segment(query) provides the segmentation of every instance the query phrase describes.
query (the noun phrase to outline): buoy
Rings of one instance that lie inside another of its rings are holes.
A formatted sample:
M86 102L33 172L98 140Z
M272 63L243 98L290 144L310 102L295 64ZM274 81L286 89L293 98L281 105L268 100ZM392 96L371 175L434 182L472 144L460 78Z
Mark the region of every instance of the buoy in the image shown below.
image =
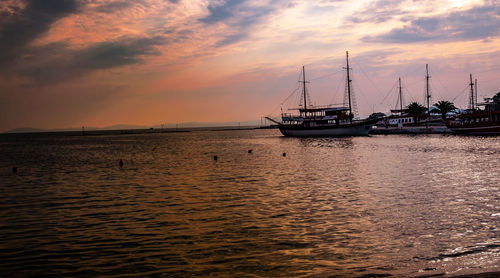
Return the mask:
M124 163L122 159L120 159L119 164L120 167L123 167Z
M252 153L252 149L248 150L248 153L251 154Z
M284 158L285 156L286 158L286 153L285 152L282 154Z
M213 157L214 161L217 161L218 159L217 155L214 155Z
M12 171L15 175L17 172L17 167L15 166L13 168L12 166Z

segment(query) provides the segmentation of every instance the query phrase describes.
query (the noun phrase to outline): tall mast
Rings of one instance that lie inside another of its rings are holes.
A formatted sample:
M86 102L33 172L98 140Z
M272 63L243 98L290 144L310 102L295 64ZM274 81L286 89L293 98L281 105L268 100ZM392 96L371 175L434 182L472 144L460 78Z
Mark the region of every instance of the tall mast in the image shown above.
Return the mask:
M475 103L477 108L479 109L478 107L477 96L478 98L478 94L477 85L478 87L477 82L478 84L477 80L476 78L474 83L475 85Z
M472 74L470 74L470 93L471 91L470 98L470 109L474 109L474 84L472 80Z
M352 112L351 95L351 82L352 80L350 78L350 71L348 57L348 51L346 51L346 60L347 68L346 66L347 74L347 83L348 97L350 118L352 122Z
M428 64L426 64L426 94L427 108L428 116L427 123L427 127L430 120L430 96L431 98L429 91L429 79L430 77L428 71Z
M306 113L307 108L307 104L306 87L305 72L305 68L303 65L303 90L304 106L304 113Z
M401 78L399 76L399 91L400 107L400 112L402 116L403 110L402 94L401 82Z

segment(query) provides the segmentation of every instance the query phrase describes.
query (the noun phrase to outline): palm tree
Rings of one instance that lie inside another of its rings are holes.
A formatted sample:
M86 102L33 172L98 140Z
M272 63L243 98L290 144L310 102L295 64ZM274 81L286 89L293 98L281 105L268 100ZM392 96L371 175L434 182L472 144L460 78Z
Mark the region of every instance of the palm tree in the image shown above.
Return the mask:
M411 102L407 107L408 114L412 116L414 120L415 123L417 123L420 116L426 112L427 108L417 102Z
M433 110L437 110L437 112L441 113L442 119L445 120L446 118L446 114L449 112L451 112L457 109L452 102L446 101L440 101L436 103L433 105L437 108Z
M493 97L493 101L496 102L500 101L500 92L499 92Z

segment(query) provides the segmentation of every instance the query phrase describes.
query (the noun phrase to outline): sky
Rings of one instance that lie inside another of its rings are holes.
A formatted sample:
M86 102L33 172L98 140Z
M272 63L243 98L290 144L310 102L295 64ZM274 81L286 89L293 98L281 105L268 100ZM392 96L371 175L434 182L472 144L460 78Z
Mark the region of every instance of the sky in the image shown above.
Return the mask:
M119 124L152 125L191 122L219 122L259 120L263 116L276 116L299 104L299 93L291 94L298 88L301 68L305 65L309 97L313 105L342 104L344 96L346 50L349 55L358 114L361 118L375 112L387 112L397 104L397 79L401 77L405 104L414 101L424 102L425 88L425 64L429 65L431 101L447 100L466 108L470 74L477 80L479 99L492 96L500 90L500 2L488 0L390 0L360 1L328 0L309 1L293 0L217 0L213 1L179 0L0 0L0 132L21 127L48 128L65 128L86 126L103 127Z

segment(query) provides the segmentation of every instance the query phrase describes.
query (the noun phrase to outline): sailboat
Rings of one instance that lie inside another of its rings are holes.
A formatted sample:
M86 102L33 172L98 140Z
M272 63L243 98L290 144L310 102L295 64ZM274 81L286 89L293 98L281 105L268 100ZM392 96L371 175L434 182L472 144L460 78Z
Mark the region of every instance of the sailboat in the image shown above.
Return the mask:
M470 78L470 82L471 92L469 100L470 101L469 108L465 112L458 115L451 120L446 121L446 126L456 134L475 135L500 135L500 92L491 98L486 98L484 103L477 103L477 79L473 82L471 73ZM479 106L484 106L484 109L479 109ZM474 84L476 88L474 91Z
M398 101L399 105L399 109L392 109L390 110L391 114L390 116L386 117L386 125L391 126L396 126L399 128L403 128L401 127L413 124L413 118L412 116L408 114L408 109L403 106L403 98L401 82L401 78L398 79L399 87L398 85L399 90Z
M295 109L299 111L298 115L294 115L286 113L281 113L282 122L276 121L270 118L266 118L278 124L279 129L284 136L295 137L317 137L321 136L326 137L355 136L367 136L372 127L377 121L376 119L355 120L352 109L351 88L351 84L348 52L346 51L347 88L348 106L342 106L338 107L330 106L308 106L307 100L306 87L305 68L302 69L303 79L301 82L303 86L303 106Z

